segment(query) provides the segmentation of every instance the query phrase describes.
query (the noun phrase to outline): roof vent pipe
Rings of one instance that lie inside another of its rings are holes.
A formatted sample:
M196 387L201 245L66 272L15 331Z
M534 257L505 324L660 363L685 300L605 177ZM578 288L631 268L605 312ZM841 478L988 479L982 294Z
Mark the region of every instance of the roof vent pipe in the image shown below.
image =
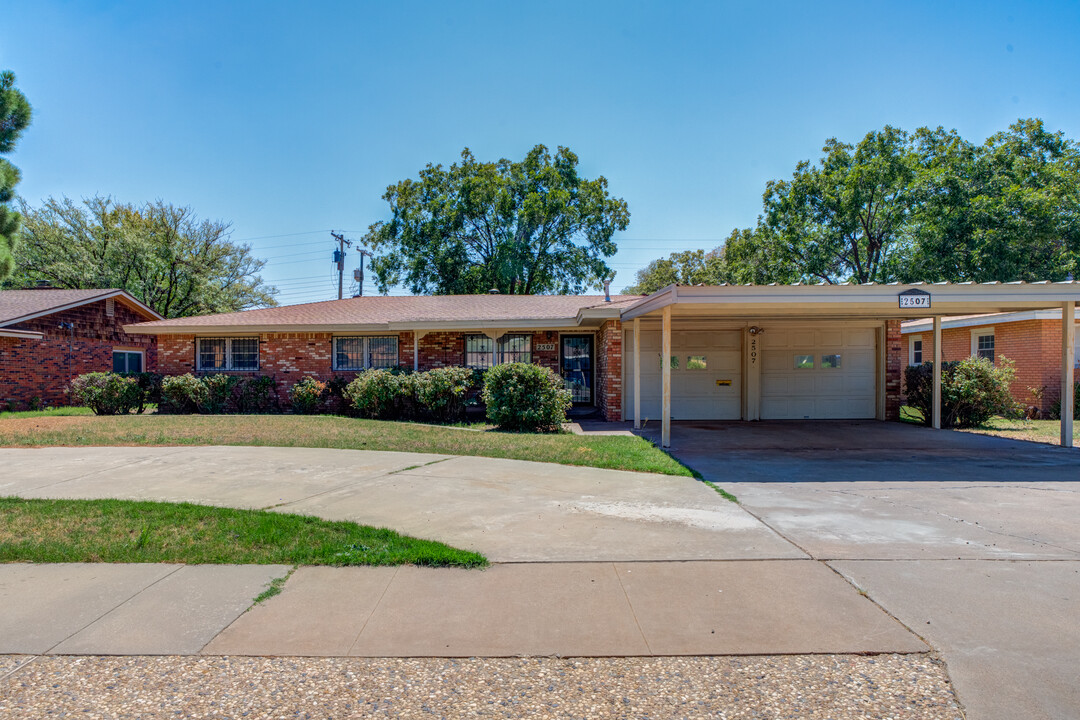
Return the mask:
M35 287L37 289L53 289L52 283L48 280L37 280Z
M610 280L604 280L603 284L605 296L605 302L611 302L610 289Z
M500 291L496 288L492 287L488 292L493 295L500 294Z

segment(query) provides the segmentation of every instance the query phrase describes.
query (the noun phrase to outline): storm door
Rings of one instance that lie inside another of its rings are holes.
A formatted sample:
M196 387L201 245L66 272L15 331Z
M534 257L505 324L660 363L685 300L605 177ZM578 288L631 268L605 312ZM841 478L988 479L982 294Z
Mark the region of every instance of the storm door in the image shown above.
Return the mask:
M564 379L565 386L571 393L574 405L593 405L594 366L593 359L593 335L561 335L561 374Z

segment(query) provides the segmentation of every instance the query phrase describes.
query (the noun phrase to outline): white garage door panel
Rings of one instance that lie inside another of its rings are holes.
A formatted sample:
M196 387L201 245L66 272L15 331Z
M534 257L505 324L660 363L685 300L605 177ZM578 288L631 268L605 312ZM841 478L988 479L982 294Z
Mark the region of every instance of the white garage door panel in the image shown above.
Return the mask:
M678 358L678 368L672 370L672 418L677 419L740 419L742 400L741 351L741 331L682 331L672 333L672 355ZM641 377L642 419L659 419L661 414L661 383L660 360L661 340L659 331L643 331L640 348L642 364ZM623 406L628 417L633 417L633 331L627 329L624 333L624 356L626 360ZM689 370L686 359L691 356L704 356L707 367L703 370ZM717 380L731 380L731 386L717 386Z
M763 356L761 382L761 418L766 419L839 419L876 417L876 334L874 328L850 328L823 327L803 329L768 329L763 338ZM814 368L795 369L795 356L808 355L813 357ZM822 368L822 356L840 355L840 368Z

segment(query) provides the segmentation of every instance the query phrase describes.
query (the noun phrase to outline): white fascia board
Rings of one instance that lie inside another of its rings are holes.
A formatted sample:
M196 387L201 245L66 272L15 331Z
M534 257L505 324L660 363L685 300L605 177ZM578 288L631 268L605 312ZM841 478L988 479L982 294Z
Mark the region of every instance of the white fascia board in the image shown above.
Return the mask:
M22 339L43 339L44 335L43 333L39 332L0 328L0 337L6 337Z
M621 318L625 321L659 310L678 301L679 297L679 286L673 284L659 290L634 303L629 307L622 311Z
M942 329L969 327L1017 322L1032 320L1061 320L1061 309L1044 309L1021 312L992 314L982 316L952 319L942 318ZM932 331L933 323L932 319L923 319L916 321L902 323L902 334L909 334ZM1076 310L1076 318L1080 320L1080 309Z
M205 326L193 325L185 326L173 325L162 327L138 324L125 326L125 331L131 334L146 335L197 335L201 337L293 333L328 333L332 334L353 333L374 333L422 331L436 332L441 331L462 331L492 329L524 329L557 330L578 328L579 324L572 318L562 319L522 319L441 321L427 321L384 323L323 325L269 325Z

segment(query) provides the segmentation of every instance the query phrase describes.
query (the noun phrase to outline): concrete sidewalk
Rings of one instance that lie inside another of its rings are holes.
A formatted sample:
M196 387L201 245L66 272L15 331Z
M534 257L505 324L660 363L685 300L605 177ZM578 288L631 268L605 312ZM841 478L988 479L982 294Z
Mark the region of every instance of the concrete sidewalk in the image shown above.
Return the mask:
M5 654L362 656L369 657L672 656L801 654L920 653L930 649L918 638L819 562L793 561L508 564L477 571L405 567L344 568L302 567L289 578L282 593L248 610L254 597L275 577L283 576L289 568L278 566L66 565L0 565L0 652Z

